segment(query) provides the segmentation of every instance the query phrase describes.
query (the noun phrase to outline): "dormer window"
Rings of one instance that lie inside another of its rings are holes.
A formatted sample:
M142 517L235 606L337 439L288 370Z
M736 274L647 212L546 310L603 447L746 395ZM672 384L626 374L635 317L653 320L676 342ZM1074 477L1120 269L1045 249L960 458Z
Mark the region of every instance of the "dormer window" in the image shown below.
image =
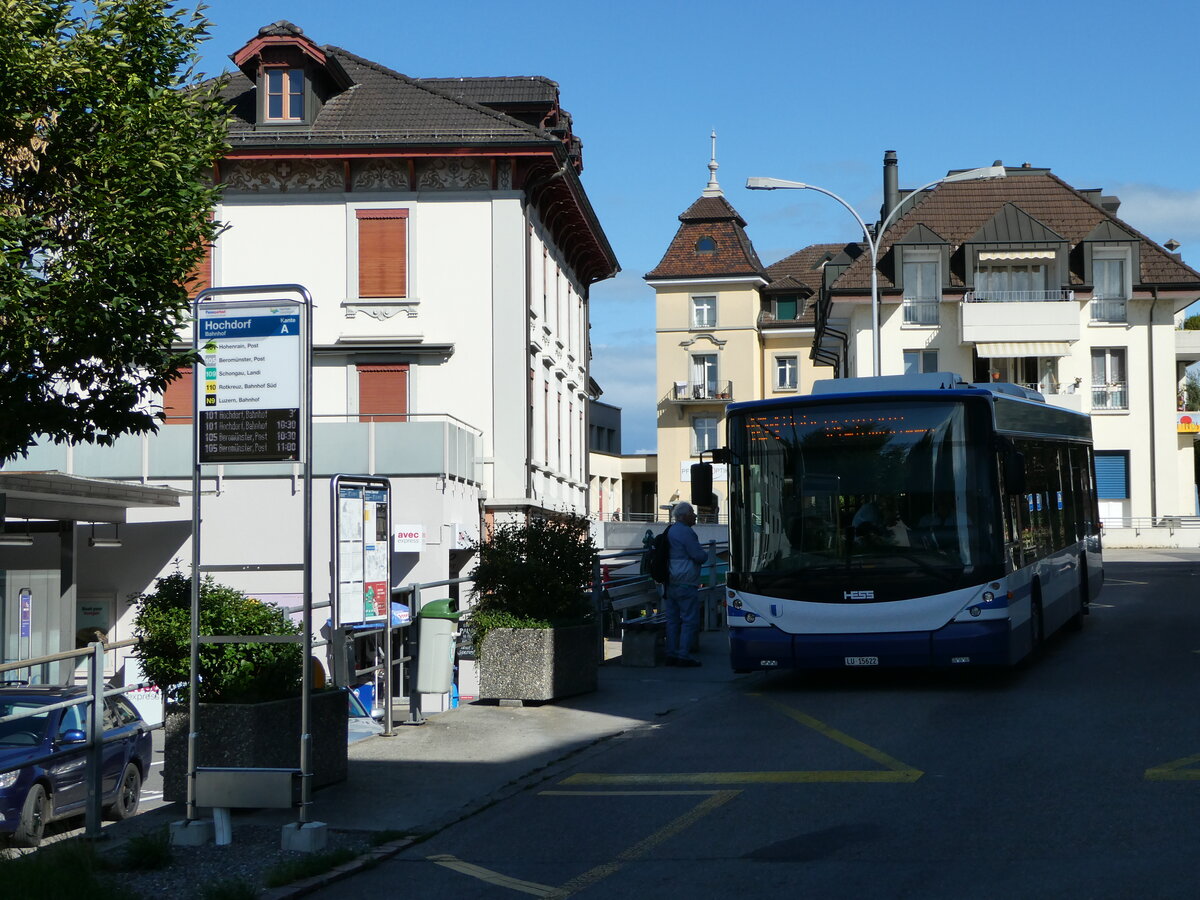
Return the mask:
M716 243L712 236L705 235L697 240L695 246L695 252L698 254L711 254L716 252Z
M271 67L265 70L266 99L265 116L268 121L303 121L305 113L305 82L303 70L295 68Z

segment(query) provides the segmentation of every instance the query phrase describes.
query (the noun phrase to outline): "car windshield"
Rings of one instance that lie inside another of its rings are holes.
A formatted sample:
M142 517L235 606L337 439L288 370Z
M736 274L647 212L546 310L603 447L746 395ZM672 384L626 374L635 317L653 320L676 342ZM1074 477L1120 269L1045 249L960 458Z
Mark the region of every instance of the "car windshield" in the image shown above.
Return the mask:
M875 600L893 600L943 592L985 579L999 564L998 520L989 473L993 450L981 437L987 433L983 407L966 403L912 400L865 400L833 406L820 404L748 414L731 428L731 442L740 465L731 491L738 524L736 587L774 596L845 603L847 577L871 589Z
M48 711L39 714L7 722L0 722L0 747L34 746L41 743L46 737L49 719ZM47 704L34 699L6 699L0 699L0 719L24 712L41 709Z

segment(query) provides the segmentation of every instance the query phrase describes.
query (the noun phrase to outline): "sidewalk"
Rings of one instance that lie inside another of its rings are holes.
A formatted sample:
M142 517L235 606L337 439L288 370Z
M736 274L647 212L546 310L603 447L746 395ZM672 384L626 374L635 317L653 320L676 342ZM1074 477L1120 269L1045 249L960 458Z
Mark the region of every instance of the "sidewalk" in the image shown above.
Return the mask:
M639 668L622 666L619 657L609 659L600 669L597 692L534 706L504 707L481 700L431 717L421 726L396 725L394 737L374 737L350 746L348 780L315 792L311 818L335 829L394 830L417 834L435 831L504 796L520 790L522 779L605 739L651 723L725 689L739 677L730 670L723 631L703 634L699 668ZM277 818L281 825L295 817L287 810L257 814ZM407 712L398 711L396 719L403 721Z
M606 663L600 667L597 692L538 705L511 708L480 700L430 717L420 726L395 725L393 736L372 737L349 746L348 779L315 792L309 818L338 831L394 831L410 835L433 833L525 787L531 777L543 778L553 766L611 737L652 724L753 676L737 676L730 670L725 632L703 632L698 656L704 664L696 668L622 666L619 642L606 642ZM108 836L117 838L184 817L183 804L174 804L107 827ZM233 839L236 844L239 822L278 826L297 821L295 810L262 810L234 817ZM408 715L405 707L396 707L395 720L402 723Z

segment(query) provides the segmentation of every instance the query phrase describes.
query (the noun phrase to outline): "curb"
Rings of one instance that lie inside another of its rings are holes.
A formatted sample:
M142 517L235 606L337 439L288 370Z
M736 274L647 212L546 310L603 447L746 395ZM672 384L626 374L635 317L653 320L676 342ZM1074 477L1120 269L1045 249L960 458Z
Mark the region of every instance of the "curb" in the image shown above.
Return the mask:
M396 855L417 841L415 837L405 837L386 843L350 861L319 875L283 886L267 889L259 895L262 900L287 900L308 895L335 882L373 867L384 860Z

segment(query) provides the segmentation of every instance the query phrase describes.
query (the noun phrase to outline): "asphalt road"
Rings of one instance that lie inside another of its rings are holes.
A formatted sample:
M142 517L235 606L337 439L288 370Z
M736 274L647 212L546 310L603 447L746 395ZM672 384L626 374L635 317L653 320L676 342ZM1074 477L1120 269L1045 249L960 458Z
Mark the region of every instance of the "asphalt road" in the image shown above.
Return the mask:
M712 897L1096 898L1195 897L1199 872L1197 803L1200 786L1200 722L1195 714L1200 645L1199 551L1115 552L1106 554L1106 585L1082 632L1057 634L1033 665L1002 673L849 671L818 675L766 674L582 756L541 783L318 895L325 898L403 895L408 898L561 897Z

